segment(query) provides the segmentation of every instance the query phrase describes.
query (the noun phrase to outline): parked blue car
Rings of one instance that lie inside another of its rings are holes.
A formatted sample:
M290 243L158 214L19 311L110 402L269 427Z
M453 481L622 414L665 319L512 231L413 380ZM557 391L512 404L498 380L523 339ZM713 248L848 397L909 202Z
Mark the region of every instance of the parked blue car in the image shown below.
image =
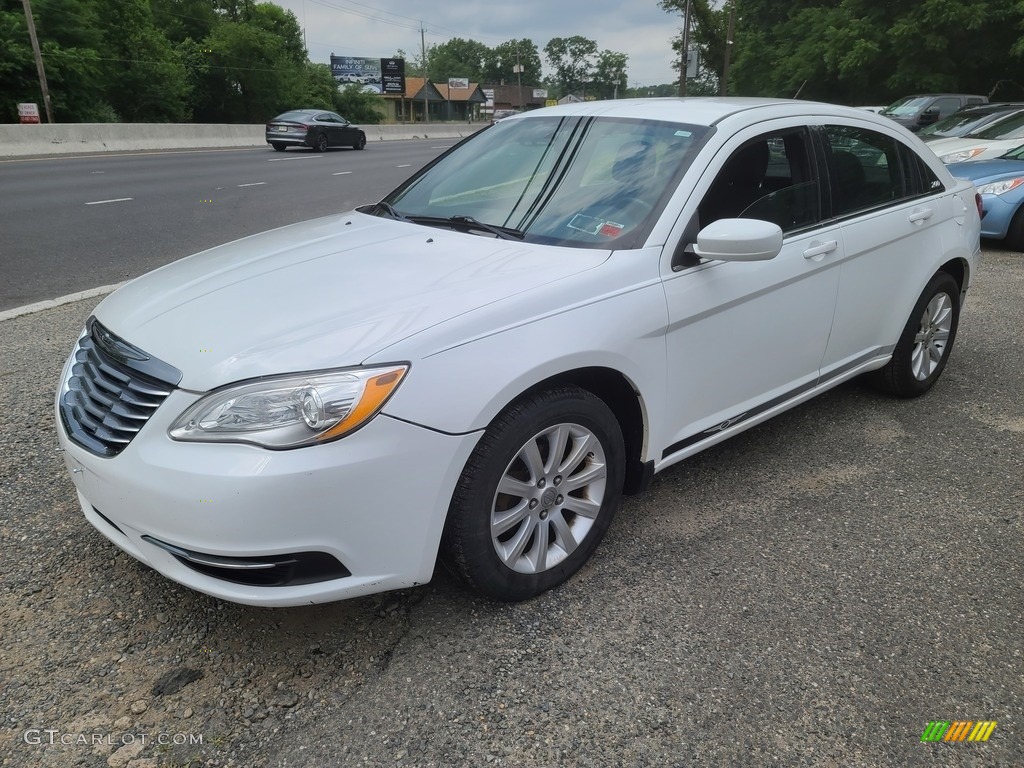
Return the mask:
M946 166L953 176L973 181L982 197L983 215L981 226L982 237L1004 240L1006 246L1016 251L1024 251L1024 144L995 159L957 163Z

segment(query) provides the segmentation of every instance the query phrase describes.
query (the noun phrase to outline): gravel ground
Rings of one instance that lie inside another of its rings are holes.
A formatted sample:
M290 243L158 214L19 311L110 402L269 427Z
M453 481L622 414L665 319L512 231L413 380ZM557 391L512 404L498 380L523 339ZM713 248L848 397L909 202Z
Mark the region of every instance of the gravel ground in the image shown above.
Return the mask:
M442 571L426 587L323 606L268 610L223 603L179 587L121 553L84 521L56 450L51 398L63 359L96 299L0 323L0 715L0 766L236 766L1019 766L1024 765L1024 641L1021 552L1024 497L1024 347L1024 265L1019 254L988 250L963 318L958 346L939 386L925 399L897 403L852 383L660 474L647 494L628 500L595 558L571 584L522 605L492 604L469 594ZM922 731L931 720L997 720L998 725L987 743L920 743Z

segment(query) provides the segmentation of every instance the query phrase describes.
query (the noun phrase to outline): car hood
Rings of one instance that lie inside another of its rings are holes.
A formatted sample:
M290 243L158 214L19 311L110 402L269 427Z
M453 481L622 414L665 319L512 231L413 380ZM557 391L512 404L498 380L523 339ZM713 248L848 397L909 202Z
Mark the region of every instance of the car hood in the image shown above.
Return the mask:
M239 240L178 261L134 280L105 299L95 310L96 318L117 335L183 372L181 387L199 392L252 377L356 365L393 344L456 317L597 266L606 260L610 251L535 245L427 227L352 212L293 225Z
M977 184L992 182L1004 177L1024 176L1024 160L998 159L959 163L947 165L947 168L953 176L970 180Z

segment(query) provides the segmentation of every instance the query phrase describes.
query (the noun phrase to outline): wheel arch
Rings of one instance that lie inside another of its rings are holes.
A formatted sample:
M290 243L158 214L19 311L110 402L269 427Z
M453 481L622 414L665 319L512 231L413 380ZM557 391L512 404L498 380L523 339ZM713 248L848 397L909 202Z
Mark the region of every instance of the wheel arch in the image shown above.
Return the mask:
M949 274L956 282L960 291L960 303L963 304L966 297L966 293L969 286L971 277L970 264L964 259L958 258L954 258L942 265L937 271Z
M623 373L611 368L594 366L568 370L539 381L518 395L512 403L538 392L566 385L575 385L590 392L599 398L609 407L619 424L622 431L626 457L624 493L633 494L643 491L649 483L653 472L653 461L643 461L648 433L646 411L640 393Z

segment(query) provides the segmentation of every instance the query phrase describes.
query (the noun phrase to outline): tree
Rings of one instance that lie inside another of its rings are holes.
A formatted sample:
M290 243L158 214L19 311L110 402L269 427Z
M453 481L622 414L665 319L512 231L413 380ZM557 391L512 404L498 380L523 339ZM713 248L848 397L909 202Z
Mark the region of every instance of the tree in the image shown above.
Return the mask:
M364 90L361 85L353 83L341 86L336 89L334 101L336 111L352 122L367 124L377 124L381 122L386 110L381 96Z
M1024 6L1019 2L994 3L987 0L918 0L912 3L893 3L882 0L844 0L838 3L821 0L797 0L783 5L769 0L736 0L737 13L732 78L737 93L808 98L854 104L887 103L906 93L937 91L970 92L995 95L1000 87L1010 97L1020 97L1022 89L1015 85L1024 55Z
M440 80L446 80L453 77L463 77L475 82L480 82L485 59L489 52L487 46L476 41L453 38L447 42L431 47L430 68L433 78Z
M197 110L197 118L210 122L262 122L287 109L294 108L306 96L308 89L307 61L302 43L300 28L294 14L270 3L260 3L239 13L239 21L223 19L203 43L210 58L202 84L202 98Z
M567 38L552 38L544 48L545 57L554 71L554 80L561 95L585 92L586 83L592 79L597 51L597 43L580 35Z
M490 49L485 57L484 67L480 81L491 84L517 84L520 80L525 84L535 85L541 81L541 61L537 46L528 38L517 40L511 40ZM516 66L522 66L522 72L516 72Z
M109 24L104 38L107 100L122 120L144 122L181 121L191 117L187 102L188 85L185 68L168 41L154 25L148 0L120 0L107 8L106 20Z
M592 91L594 95L604 99L616 98L620 95L625 95L627 86L627 70L626 65L629 58L626 54L605 50L598 55L594 69Z

